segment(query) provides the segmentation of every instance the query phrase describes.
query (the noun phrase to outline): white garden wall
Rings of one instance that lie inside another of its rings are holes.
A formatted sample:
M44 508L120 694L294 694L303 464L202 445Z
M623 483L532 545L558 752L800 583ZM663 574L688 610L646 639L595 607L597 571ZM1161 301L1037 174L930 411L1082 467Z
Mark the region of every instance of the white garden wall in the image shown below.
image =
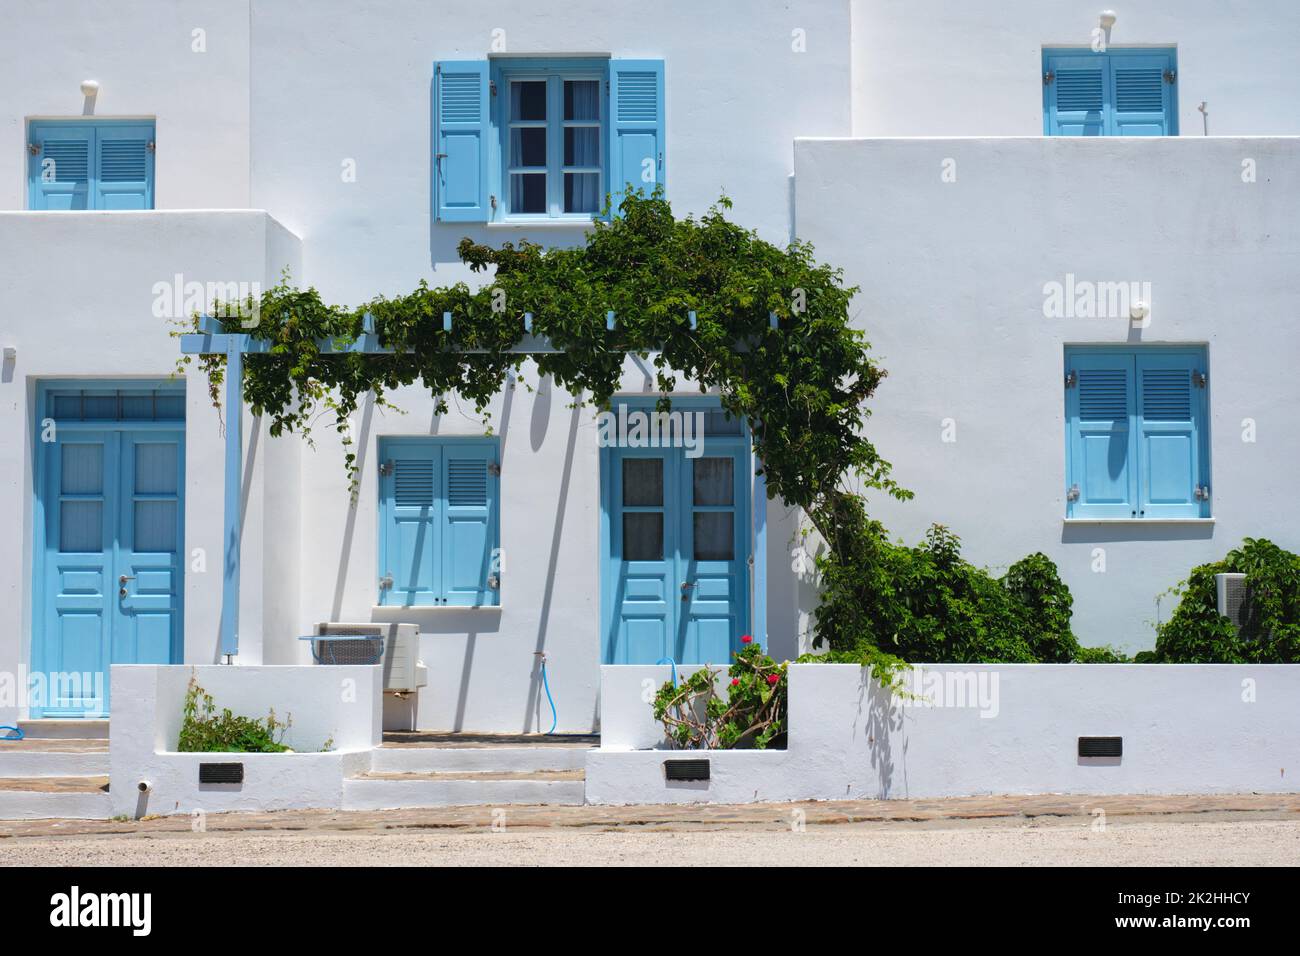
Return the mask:
M370 768L370 751L381 742L382 667L374 666L182 666L115 665L112 669L113 712L110 721L111 794L114 814L133 815L341 807L343 778ZM264 719L272 708L279 720L293 720L282 741L296 753L258 754L178 753L176 749L183 718L183 705L191 677L212 696L218 712L226 708L238 715ZM243 762L245 777L243 784L199 784L199 763ZM151 789L142 793L141 781Z
M678 751L617 749L606 744L587 756L587 803L730 802L854 799L903 799L985 794L1082 794L1298 792L1300 759L1300 665L923 665L905 675L915 699L892 696L856 665L793 664L789 672L789 745L787 751ZM628 677L604 668L606 721L619 709L625 724L639 723L648 707L624 692ZM665 781L664 759L708 756L713 778L706 784ZM1079 736L1122 736L1124 753L1118 758L1079 758Z

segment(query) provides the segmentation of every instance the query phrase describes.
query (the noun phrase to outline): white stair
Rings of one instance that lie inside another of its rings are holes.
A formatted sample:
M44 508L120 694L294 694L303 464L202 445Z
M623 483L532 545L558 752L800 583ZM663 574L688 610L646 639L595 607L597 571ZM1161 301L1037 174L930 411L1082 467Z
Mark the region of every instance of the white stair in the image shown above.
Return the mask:
M43 718L17 721L17 725L26 738L39 739L100 739L107 740L109 736L109 720L96 718L72 719Z
M24 739L0 739L0 819L102 819L111 816L112 810L107 788L110 764L106 721L87 721L38 720L19 722L25 733Z
M371 773L421 773L495 771L529 772L548 770L583 770L588 748L526 747L453 748L427 747L380 747L372 752Z

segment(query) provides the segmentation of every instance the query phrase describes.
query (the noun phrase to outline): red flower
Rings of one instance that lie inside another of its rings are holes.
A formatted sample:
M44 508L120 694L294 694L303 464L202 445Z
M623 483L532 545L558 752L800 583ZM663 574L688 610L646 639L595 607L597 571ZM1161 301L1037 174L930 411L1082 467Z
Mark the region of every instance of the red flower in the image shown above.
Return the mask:
M733 678L731 681L731 686L739 686L740 682L739 678Z
M779 675L775 674L770 674L767 679L769 684L772 685L776 684L779 680Z
M741 637L741 643L746 644L752 643L753 639L751 635L745 635Z

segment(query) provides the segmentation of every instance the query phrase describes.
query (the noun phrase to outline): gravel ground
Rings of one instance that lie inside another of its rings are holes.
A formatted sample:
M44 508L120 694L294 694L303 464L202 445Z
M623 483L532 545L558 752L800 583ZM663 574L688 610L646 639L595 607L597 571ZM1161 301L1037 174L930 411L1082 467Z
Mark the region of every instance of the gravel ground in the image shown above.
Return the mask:
M794 865L1056 865L1085 866L1178 865L1280 866L1300 863L1300 820L1209 820L1192 822L1140 817L1108 824L1102 833L1078 818L1055 821L962 821L817 824L799 833L736 823L708 827L639 829L608 827L594 829L509 827L498 833L482 829L450 832L230 831L8 837L0 840L0 865L182 865L416 865L465 866L488 865L770 865L773 861Z

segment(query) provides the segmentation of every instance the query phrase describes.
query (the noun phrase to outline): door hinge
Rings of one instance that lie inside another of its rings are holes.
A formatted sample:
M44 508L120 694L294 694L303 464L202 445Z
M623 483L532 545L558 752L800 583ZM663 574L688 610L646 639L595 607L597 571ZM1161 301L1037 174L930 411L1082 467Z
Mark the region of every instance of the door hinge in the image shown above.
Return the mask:
M497 85L495 81L489 81L489 85L490 95L494 97L498 95Z
M380 578L378 584L380 590L388 590L393 588L394 582L391 572L387 572L384 577Z
M1065 388L1071 388L1077 386L1078 382L1078 377L1077 372L1072 370L1066 374L1064 381Z
M394 462L391 460L387 460L380 463L379 468L379 474L382 476L387 476L393 474L394 470Z
M1196 371L1192 373L1192 379L1195 386L1201 388L1206 387L1208 379L1207 373L1200 371Z
M1055 76L1053 72L1049 70L1043 74L1043 85L1050 85L1054 80Z
M500 476L502 469L500 463L493 462L488 464L487 469L489 473L494 476Z
M500 578L498 574L490 574L487 579L487 585L489 589L495 590L499 590L500 586Z
M1067 500L1073 502L1079 500L1081 493L1078 484L1073 484L1069 489L1067 493Z
M1208 486L1204 485L1197 485L1194 491L1194 498L1199 501L1207 501L1210 497L1210 490Z
M28 151L33 155L39 155L42 149L42 143L32 142L28 144Z
M1171 69L1166 69L1163 74L1164 81L1172 85L1176 82L1177 74L1175 70Z
M156 153L156 141L151 140L146 143L146 149L148 153L152 154Z

